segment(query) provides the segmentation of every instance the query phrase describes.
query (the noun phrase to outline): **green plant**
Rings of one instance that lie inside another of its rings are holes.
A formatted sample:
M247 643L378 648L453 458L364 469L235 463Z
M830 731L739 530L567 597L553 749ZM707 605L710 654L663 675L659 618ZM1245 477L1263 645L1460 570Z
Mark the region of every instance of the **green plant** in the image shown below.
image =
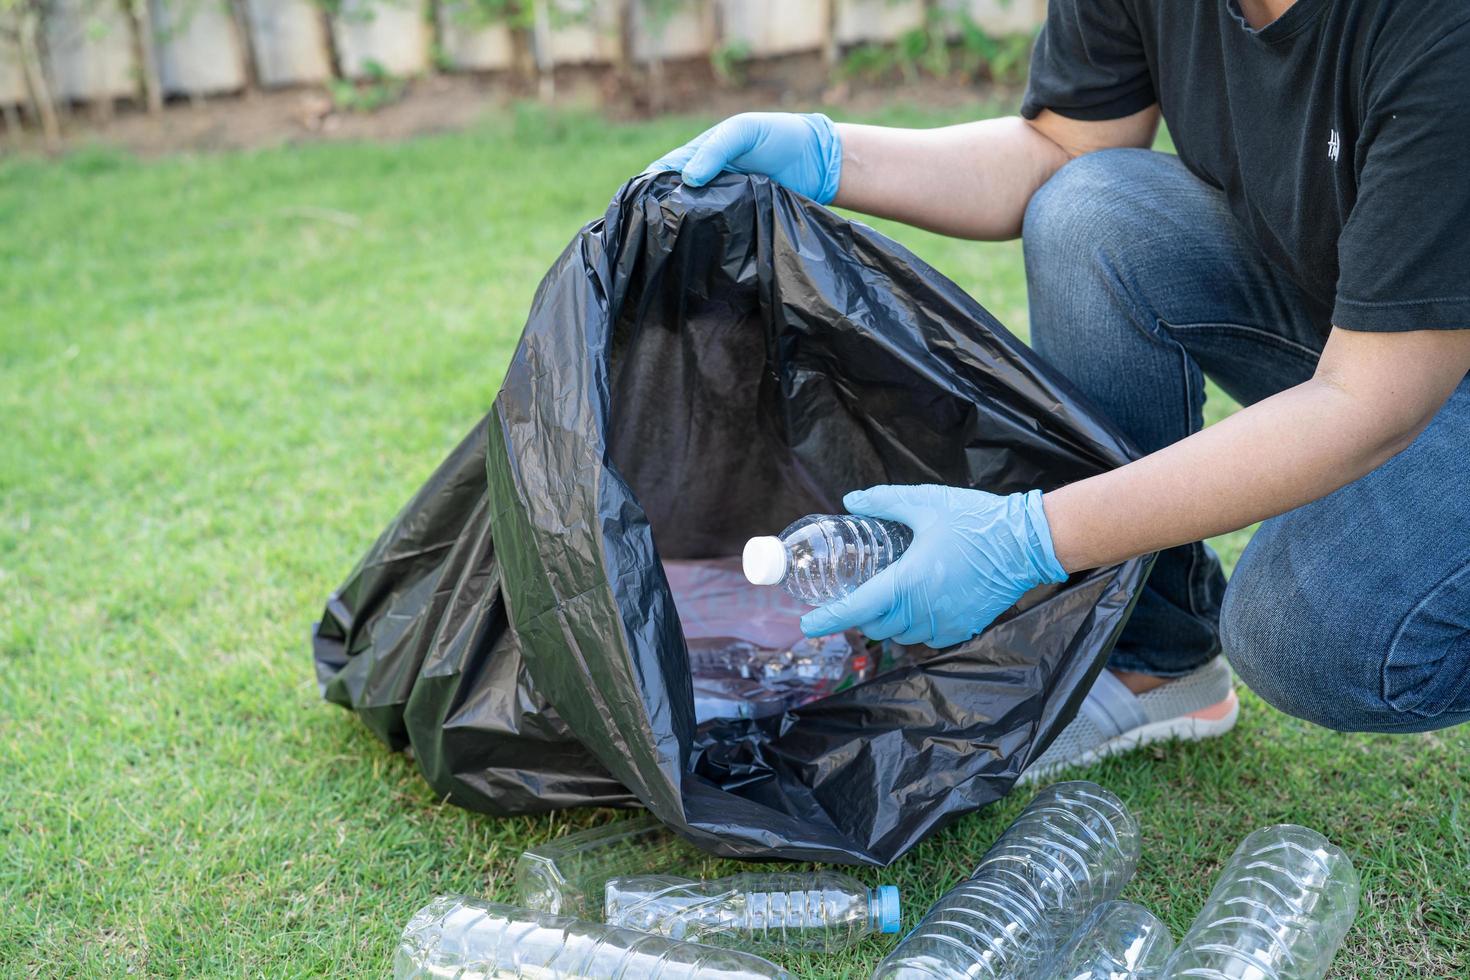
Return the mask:
M514 0L441 0L441 5L456 22L467 27L479 27L502 22L514 28L529 27L532 18L531 5Z
M514 29L529 29L535 24L537 0L443 0L443 5L453 19L468 26L483 26L491 24L504 24ZM587 22L595 12L595 0L547 0L546 14L552 26L557 27Z
M710 53L710 65L717 79L721 84L732 87L743 85L745 81L745 63L750 59L752 52L750 44L745 41L731 41L717 45Z
M984 78L1003 84L1015 84L1024 80L1032 38L1025 34L992 35L964 9L935 5L926 10L923 22L900 35L893 43L864 43L848 51L838 67L840 76L878 82L900 77L910 83L925 77L940 79L959 77L969 80Z
M333 79L327 84L334 107L341 111L360 112L373 112L400 100L407 89L407 80L392 75L380 62L370 59L363 63L363 78L356 82L345 79Z
M1029 34L1017 33L993 36L963 11L958 24L958 46L962 72L968 77L978 77L983 74L998 84L1015 85L1023 83L1028 69L1032 38Z
M32 112L41 125L45 147L49 153L60 152L61 129L46 62L46 43L43 37L42 23L51 12L52 0L0 0L0 42L5 42L18 62L24 78Z
M866 42L853 47L845 54L838 66L838 72L841 77L860 79L868 81L879 81L893 73L898 65L897 46Z
M634 0L640 3L643 13L644 23L649 33L655 37L660 37L670 21L680 10L691 5L696 0Z
M547 0L549 19L553 27L557 27L585 23L592 19L597 7L597 0Z
M442 43L436 42L431 45L430 54L430 62L435 72L446 73L452 72L456 67L453 59Z
M949 39L957 19L961 17L968 18L968 14L962 9L955 10L945 7L933 6L926 11L925 22L926 43L917 58L920 67L931 76L938 78L948 77L952 70Z
M924 56L929 49L931 41L930 30L927 24L909 30L900 35L894 46L895 54L895 63L907 82L917 81Z

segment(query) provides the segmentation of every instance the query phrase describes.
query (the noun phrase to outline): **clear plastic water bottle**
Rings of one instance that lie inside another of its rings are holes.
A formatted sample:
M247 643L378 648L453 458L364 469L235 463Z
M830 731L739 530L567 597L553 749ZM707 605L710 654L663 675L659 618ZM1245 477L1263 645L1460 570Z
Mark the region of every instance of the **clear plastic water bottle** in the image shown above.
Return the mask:
M1028 975L1057 945L1056 929L1034 905L992 877L982 875L963 882L944 896L906 938L882 961L872 975L873 980L1011 980Z
M912 530L903 523L849 515L811 515L798 519L777 536L751 537L743 550L743 566L747 580L756 585L781 585L790 596L811 605L821 605L843 597L898 559L912 541Z
M570 833L523 852L517 861L514 876L517 903L532 910L591 919L601 918L605 885L610 879L627 875L692 869L705 855L649 815Z
M795 949L834 952L848 948L874 933L896 933L900 925L899 889L887 884L872 890L851 876L829 871L801 873L744 873L720 879L699 881L668 876L642 876L613 879L606 887L605 918L608 923L678 939L728 945L759 952Z
M1245 838L1223 870L1199 916L1179 944L1165 969L1165 977L1199 980L1321 980L1356 916L1360 886L1359 877L1347 855L1317 832L1294 824L1261 828Z
M866 680L872 674L874 660L860 634L841 633L817 638L805 638L793 646L781 650L764 649L740 640L717 648L693 642L688 645L696 721L701 724L714 718L759 718L778 714L822 698Z
M438 897L416 913L405 929L393 959L394 980L427 980L432 977L477 980L524 978L572 980L790 980L787 972L754 954L677 941L640 932L463 897Z
M1110 901L1097 906L1072 936L1036 975L1036 980L1158 980L1175 944L1167 926L1145 908L1129 902Z
M980 860L974 875L991 874L1012 885L1057 926L1058 941L1066 938L1096 905L1116 898L1134 874L1142 847L1139 823L1116 795L1090 780L1056 783L1042 790Z
M1041 791L986 853L970 877L943 897L875 971L873 980L972 980L1031 976L1096 905L1116 898L1135 870L1141 848L1138 823L1116 796L1094 783L1077 781L1056 784Z

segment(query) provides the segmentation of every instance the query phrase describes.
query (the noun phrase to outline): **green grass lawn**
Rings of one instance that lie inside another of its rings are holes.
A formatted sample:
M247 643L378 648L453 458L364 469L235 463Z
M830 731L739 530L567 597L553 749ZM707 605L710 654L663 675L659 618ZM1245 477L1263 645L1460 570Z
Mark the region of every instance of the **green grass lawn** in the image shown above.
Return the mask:
M492 401L539 277L580 225L601 213L618 183L709 120L673 119L625 127L525 110L469 133L385 146L339 144L141 163L97 150L58 163L0 162L0 614L0 974L382 975L403 921L431 895L448 890L508 898L510 863L522 847L610 816L596 810L503 821L441 805L406 758L390 754L348 713L318 700L306 635L326 596L403 502ZM1321 829L1351 852L1366 881L1362 911L1333 977L1470 977L1470 818L1465 811L1470 731L1403 737L1343 736L1299 724L1246 695L1238 731L1211 744L1153 749L1087 771L1133 807L1147 836L1141 872L1127 891L1182 934L1237 841L1257 826L1290 820ZM968 868L1025 800L1018 798L949 827L889 870L862 875L904 887L907 924ZM968 244L883 225L1019 330L1027 304L1019 246ZM876 942L845 958L792 958L801 976L862 976L883 954ZM941 118L898 109L882 118L924 124ZM1247 538L1239 533L1217 543L1231 563ZM1212 418L1229 410L1215 391Z

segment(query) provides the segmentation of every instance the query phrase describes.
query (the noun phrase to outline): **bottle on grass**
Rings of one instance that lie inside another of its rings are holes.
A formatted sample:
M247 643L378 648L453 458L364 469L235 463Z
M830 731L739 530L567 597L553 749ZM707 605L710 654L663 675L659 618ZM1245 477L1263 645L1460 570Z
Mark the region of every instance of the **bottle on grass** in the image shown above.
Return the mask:
M744 873L714 880L694 880L669 876L641 876L612 879L606 887L605 919L609 923L670 937L763 952L797 949L831 953L846 949L874 934L898 932L900 921L899 892L891 884L870 888L848 875L830 871L797 873Z
M1179 943L1165 970L1165 976L1198 980L1321 980L1356 916L1360 886L1359 876L1347 855L1318 832L1294 824L1262 828L1245 837L1221 873L1199 916Z
M1129 902L1111 901L1099 904L1051 959L1036 974L1037 980L1159 980L1165 963L1174 949L1174 940L1167 927L1147 909Z
M394 956L394 980L522 980L730 980L791 980L785 971L755 954L677 941L632 930L462 897L442 896L422 908L408 923Z
M610 879L636 873L653 873L682 870L704 859L703 853L667 828L650 814L567 834L526 850L517 860L514 873L517 903L532 910L591 919L601 917L604 888Z
M875 971L873 980L1008 980L1032 976L1097 904L1115 899L1135 871L1141 847L1138 823L1116 796L1092 782L1063 782L1043 789L984 855L972 875L943 896Z

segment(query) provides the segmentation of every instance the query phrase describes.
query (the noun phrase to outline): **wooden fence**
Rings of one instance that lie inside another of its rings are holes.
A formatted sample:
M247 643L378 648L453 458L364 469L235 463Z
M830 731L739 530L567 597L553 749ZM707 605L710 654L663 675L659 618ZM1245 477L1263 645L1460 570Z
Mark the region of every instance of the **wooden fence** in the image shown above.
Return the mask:
M380 69L397 76L414 76L431 70L508 71L524 58L543 73L555 65L654 61L708 56L722 49L750 59L819 50L831 55L855 44L893 40L923 24L937 10L962 11L990 33L1030 32L1044 13L1045 0L532 0L528 22L515 27L492 14L507 7L479 0L73 0L49 0L40 6L39 54L52 95L59 100L94 102L147 95L150 76L165 96L203 96L240 91L252 85L275 87L324 82L335 75L355 80ZM29 89L18 45L20 15L0 1L0 107L27 105ZM151 59L153 72L140 71L140 58ZM140 32L151 35L152 44L141 43Z

